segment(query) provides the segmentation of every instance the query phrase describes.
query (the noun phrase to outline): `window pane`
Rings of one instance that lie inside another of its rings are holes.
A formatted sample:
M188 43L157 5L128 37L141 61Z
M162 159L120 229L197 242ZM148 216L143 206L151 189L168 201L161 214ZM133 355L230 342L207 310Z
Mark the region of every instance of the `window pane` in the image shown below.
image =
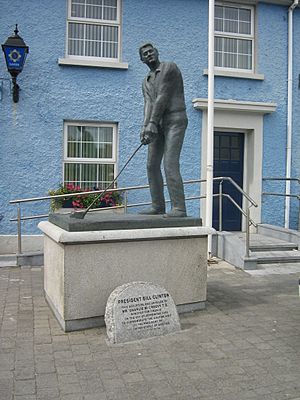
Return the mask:
M112 144L102 143L100 143L99 146L99 158L112 158Z
M79 126L70 126L72 125L68 126L68 141L76 141L81 140L81 127Z
M95 186L97 186L97 171L98 165L96 164L82 164L82 172L81 181L86 183L85 186L85 188L91 188L91 189Z
M79 2L77 1L72 1L71 8L71 16L74 17L84 18L85 16L85 9L84 4L79 4Z
M108 26L91 24L73 23L69 23L69 29L68 52L69 55L73 55L95 57L100 57L118 59L118 27L114 26Z
M248 69L252 69L252 41L250 40L227 38L215 37L215 66L231 68Z
M238 33L238 21L230 20L224 20L224 31L227 32L234 33Z
M242 21L246 22L251 23L251 10L247 9L241 9L243 8L239 9L239 20Z
M227 53L236 53L237 51L238 42L237 39L224 38L223 40L224 42L224 52Z
M221 6L215 6L215 18L223 19L223 7Z
M220 136L221 146L222 147L229 147L230 145L230 137L226 135L227 136L223 135L225 136Z
M224 62L223 66L229 68L237 68L237 55L235 54L225 53L224 56Z
M102 142L108 142L112 143L113 139L113 128L111 127L100 127L99 130L99 141Z
M224 18L229 20L233 20L237 21L238 19L238 13L239 9L238 8L230 7L224 7Z
M220 160L226 161L224 160L230 160L230 149L228 148L221 148L220 151Z
M117 0L71 0L71 17L83 18L92 19L106 20L115 21L117 20Z
M82 145L82 157L85 158L98 158L98 148L96 143L88 142L83 142Z
M80 181L80 164L72 163L66 163L64 167L64 171L65 183L76 183L76 185L78 185Z
M238 149L231 149L231 160L238 161L240 160L240 150Z
M248 40L238 40L238 51L240 54L244 54L251 55L252 53L252 41Z
M99 178L98 183L99 181L99 187L102 188L106 187L109 183L113 181L114 177L114 165L108 164L102 164L98 166L99 168Z
M85 125L79 126L69 125L66 130L67 140L67 157L64 162L64 183L72 183L79 186L83 189L93 189L94 187L105 188L114 178L114 174L115 164L101 163L101 159L112 159L113 151L114 130L113 126L97 126ZM67 158L81 158L81 162L70 163Z
M103 19L103 12L102 5L87 5L86 12L86 18L97 19Z
M103 27L103 57L108 58L117 58L118 50L118 27L104 26Z
M251 35L252 31L251 26L252 21L251 20L251 10L249 9L240 8L224 6L215 6L215 31Z
M240 137L238 136L231 136L231 147L234 148L239 148L240 146Z
M238 57L238 68L243 69L252 69L252 56L240 55Z
M117 20L117 0L104 0L103 13L103 19L108 20L114 21Z
M87 141L98 142L98 128L96 127L87 126L83 126L82 129L82 139L83 141Z
M246 22L240 22L239 25L239 33L242 34L249 34L250 36L251 32L251 24Z
M82 157L81 156L81 143L79 142L69 142L68 144L67 153L67 157L78 158Z

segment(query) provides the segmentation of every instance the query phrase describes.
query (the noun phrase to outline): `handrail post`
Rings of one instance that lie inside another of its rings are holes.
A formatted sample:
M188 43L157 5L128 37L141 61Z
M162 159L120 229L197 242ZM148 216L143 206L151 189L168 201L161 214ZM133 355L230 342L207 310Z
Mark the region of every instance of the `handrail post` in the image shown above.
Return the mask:
M223 217L222 210L223 192L222 187L223 181L222 179L219 184L219 231L222 232L222 221Z
M18 254L21 254L22 252L22 239L21 234L22 236L21 227L21 210L20 203L18 203L17 216L17 224L18 234L17 238L18 246Z
M250 207L248 207L246 211L246 257L249 258L250 256Z
M127 190L125 190L124 193L124 211L125 215L127 213L128 203L128 199Z
M300 197L298 197L298 231L300 231Z

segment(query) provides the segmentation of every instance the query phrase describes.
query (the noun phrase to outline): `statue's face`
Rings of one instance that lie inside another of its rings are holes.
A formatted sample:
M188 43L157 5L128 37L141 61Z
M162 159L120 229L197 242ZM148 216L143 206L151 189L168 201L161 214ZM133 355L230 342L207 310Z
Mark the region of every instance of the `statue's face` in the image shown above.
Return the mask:
M141 51L141 60L148 65L154 64L157 63L158 59L158 53L157 49L156 49L149 45L149 46L144 47Z

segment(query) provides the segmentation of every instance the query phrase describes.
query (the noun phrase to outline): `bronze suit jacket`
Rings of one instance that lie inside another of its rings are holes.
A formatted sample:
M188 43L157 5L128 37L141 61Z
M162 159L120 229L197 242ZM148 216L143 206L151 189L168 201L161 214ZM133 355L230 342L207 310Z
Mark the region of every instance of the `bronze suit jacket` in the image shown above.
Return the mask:
M142 88L145 102L144 111L144 126L146 126L150 121L155 123L157 126L161 124L164 115L176 112L180 112L186 109L185 104L183 82L181 72L175 63L171 62L161 62L158 68L153 72L150 71L144 79Z

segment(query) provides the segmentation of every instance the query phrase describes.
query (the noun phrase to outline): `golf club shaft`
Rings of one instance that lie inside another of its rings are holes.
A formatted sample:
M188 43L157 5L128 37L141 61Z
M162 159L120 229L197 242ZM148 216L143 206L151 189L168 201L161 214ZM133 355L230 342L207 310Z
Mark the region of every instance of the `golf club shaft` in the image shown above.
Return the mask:
M131 160L139 150L144 144L142 142L135 150L133 153L126 162L118 174L114 179L105 189L105 190L100 193L92 202L83 213L82 216L83 219L95 203L97 201L104 195L106 194L108 190L112 187L118 178L129 163Z

